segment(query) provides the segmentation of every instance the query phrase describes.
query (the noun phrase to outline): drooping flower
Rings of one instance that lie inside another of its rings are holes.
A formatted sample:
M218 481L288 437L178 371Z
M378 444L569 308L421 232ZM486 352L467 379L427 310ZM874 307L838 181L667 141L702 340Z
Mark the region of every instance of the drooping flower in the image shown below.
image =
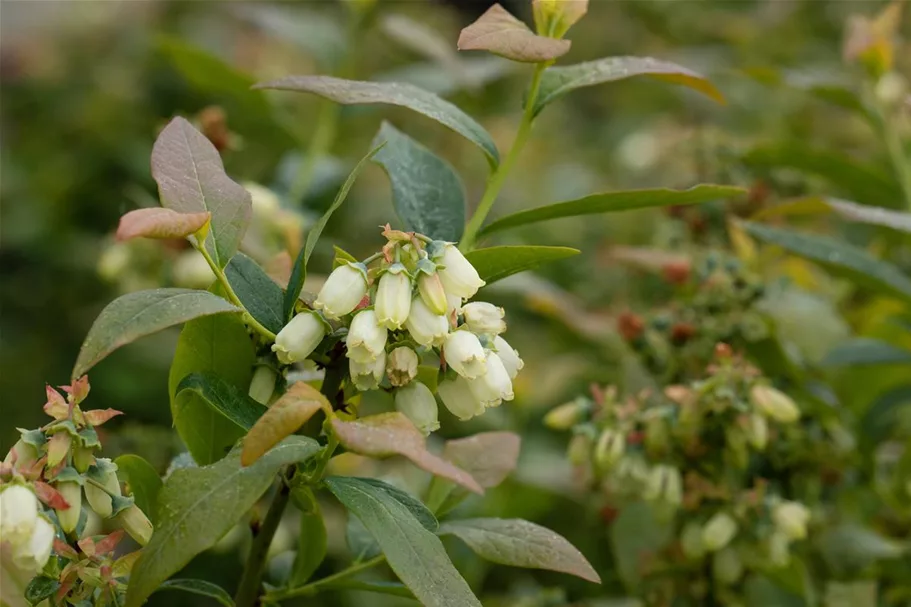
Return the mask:
M800 416L800 411L792 399L784 393L772 387L764 385L754 385L750 392L750 399L754 406L768 417L780 423L792 423L798 420Z
M623 432L610 428L606 428L601 433L595 446L594 459L599 468L606 470L614 466L622 457L626 448L626 438Z
M55 534L55 529L49 520L43 515L37 515L31 534L23 544L14 547L13 556L14 565L27 572L36 573L42 569L50 558Z
M477 336L469 331L459 330L448 333L443 346L443 350L447 364L455 370L458 374L467 379L475 379L487 372L485 352Z
M468 380L458 375L451 379L445 379L439 383L437 390L444 405L454 415L461 420L465 421L483 413L486 408L483 403L479 401L471 391Z
M408 417L420 431L426 435L440 427L438 419L438 409L436 401L429 388L421 382L413 381L406 386L396 390L394 400L396 409Z
M379 385L386 371L386 356L385 352L381 352L373 361L361 362L353 359L349 359L349 371L353 382L359 391L366 391L376 389Z
M377 289L375 304L376 313L379 324L391 330L400 329L408 318L412 302L412 283L403 264L397 263L390 266L384 274L380 277Z
M515 379L518 373L524 366L524 362L519 356L518 351L511 347L507 341L498 335L494 339L493 344L498 355L501 359L508 372L511 379Z
M807 526L810 516L810 512L808 508L799 502L789 501L781 501L774 506L772 510L772 518L775 525L776 529L792 540L800 540L806 538L807 534Z
M423 271L418 273L417 283L418 291L421 299L434 314L439 315L447 314L448 306L447 296L441 280L439 274L435 272L429 273Z
M15 545L25 542L32 534L38 514L38 502L34 492L28 487L18 484L14 484L4 487L0 493L0 540L10 542Z
M434 313L421 298L415 298L412 303L411 308L405 327L416 343L425 346L437 346L442 344L449 331L449 323L446 317Z
M417 376L418 364L418 359L417 355L413 349L406 346L400 346L391 351L386 359L386 372L391 384L396 387L401 387L407 385Z
M480 287L486 284L480 277L477 271L454 244L447 243L443 247L442 252L438 260L443 267L438 271L445 291L465 299L473 297Z
M352 312L367 293L367 274L366 267L360 263L347 263L333 270L319 292L313 306L316 310L322 310L326 317L330 319L337 319Z
M498 335L506 330L506 324L503 319L505 315L505 311L501 308L487 302L471 302L464 305L461 310L468 328L474 333L479 334Z
M304 360L315 350L325 336L329 327L324 319L316 311L304 311L293 317L281 330L278 334L272 348L281 363L288 364Z
M738 524L730 515L724 512L718 512L703 526L702 533L702 543L707 552L714 552L720 550L730 543L738 531Z
M268 405L275 390L275 383L277 376L276 372L268 365L258 365L255 369L248 391L249 396L261 404Z
M487 407L496 407L503 401L511 401L514 397L512 384L507 371L502 361L495 352L486 352L485 373L469 381L469 388L478 400Z
M352 320L346 340L347 355L350 360L362 363L374 362L384 351L388 337L386 327L380 326L375 310L366 309L357 313Z

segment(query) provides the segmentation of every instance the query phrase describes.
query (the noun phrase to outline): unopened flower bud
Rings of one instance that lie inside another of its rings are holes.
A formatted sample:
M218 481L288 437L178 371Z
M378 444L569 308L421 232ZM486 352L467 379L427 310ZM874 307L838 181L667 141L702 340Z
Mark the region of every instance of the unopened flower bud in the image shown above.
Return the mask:
M454 369L458 374L467 379L474 379L486 373L486 358L483 347L475 334L465 330L458 330L448 334L444 342L443 351L447 365Z
M406 386L397 390L394 399L396 409L410 419L421 432L426 435L439 428L437 403L429 388L421 382L414 381Z
M107 247L102 253L98 261L97 270L101 278L109 282L115 282L126 270L129 266L131 261L131 249L132 243L128 242L117 242Z
M61 429L50 437L47 447L47 465L52 468L61 463L69 454L72 447L72 436L66 431Z
M524 366L524 362L519 356L517 350L513 349L507 341L498 335L494 339L493 344L496 351L503 362L511 379L515 379L518 373Z
M397 263L390 266L380 278L378 284L375 302L375 308L377 319L380 325L392 330L401 328L409 316L412 300L412 287L411 280L402 264Z
M790 550L789 548L790 540L788 536L782 532L776 530L770 536L768 542L768 551L771 564L776 567L783 567L788 565L790 561Z
M82 488L79 483L72 481L64 481L56 484L55 488L69 505L68 509L57 509L56 512L59 523L64 532L68 534L73 532L76 528L78 524L81 512L82 502Z
M746 468L749 462L749 453L746 436L743 430L736 426L731 426L725 430L726 443L728 456L733 464L737 467L742 469Z
M494 407L500 405L502 401L511 401L514 397L512 382L502 361L496 353L486 351L485 372L480 376L468 381L469 389L478 401L486 407Z
M594 457L596 465L602 470L607 470L611 468L618 462L625 452L626 444L625 436L623 432L609 428L603 430L599 436L595 448Z
M14 444L14 445L5 458L4 463L11 465L17 470L22 471L29 469L37 462L38 456L37 448L21 439Z
M387 341L387 330L379 324L377 316L374 310L367 309L357 313L352 320L346 340L348 358L359 363L366 363L375 361L384 351Z
M588 7L589 0L533 0L532 5L535 24L539 35L561 38L569 28L586 14Z
M80 445L73 448L73 467L80 473L85 473L95 462L94 450L84 446Z
M578 423L585 419L590 409L589 403L583 398L579 397L572 401L557 406L550 410L544 417L544 424L550 429L563 431L571 428Z
M423 346L437 346L442 344L449 331L449 322L446 317L435 313L430 309L423 299L419 297L413 300L408 318L405 323L405 327L415 342Z
M678 469L668 465L656 465L649 473L643 495L644 499L651 501L659 501L672 506L678 506L682 501L682 479Z
M314 309L321 310L328 319L337 319L352 312L366 295L367 291L367 273L364 264L349 262L333 270L321 288L313 305Z
M378 388L386 371L386 356L385 352L381 352L373 361L361 362L353 360L349 360L349 371L353 382L359 391L364 391L372 390Z
M462 308L462 313L465 319L466 324L471 331L477 334L498 335L506 330L506 324L503 319L505 315L503 308L498 307L486 302L471 302L466 304Z
M806 538L807 534L807 526L810 516L810 512L808 508L799 502L791 501L781 501L772 508L772 517L776 530L782 533L791 540L800 540Z
M884 105L891 108L897 106L905 98L908 93L909 87L908 81L900 74L894 71L890 71L882 75L877 81L874 92L877 99Z
M702 542L706 551L711 552L715 552L727 546L737 533L738 529L738 524L730 515L724 512L719 512L714 515L704 526L702 530Z
M174 284L180 287L204 289L210 286L215 280L215 276L204 257L194 250L189 250L181 253L177 258L172 269L172 273Z
M258 365L255 369L248 391L248 395L256 401L264 405L268 405L275 390L275 385L277 374L274 369L267 365Z
M685 526L681 534L680 539L681 547L685 556L690 559L699 559L704 555L705 551L702 541L702 528L698 523L692 522L688 522Z
M569 443L567 451L567 457L571 464L579 466L588 463L590 459L592 444L592 439L590 435L583 433L576 433L572 438Z
M126 532L138 543L142 546L146 545L151 537L154 528L148 518L139 507L134 504L121 512L117 517L117 519Z
M270 189L260 184L253 182L244 182L243 187L251 194L252 212L254 218L259 221L270 223L281 209L281 204L277 195Z
M744 431L748 442L756 450L761 451L765 449L768 439L768 426L766 418L760 414L754 412L747 416L744 426Z
M445 379L439 383L437 391L444 405L455 416L464 421L481 414L486 410L485 405L476 398L470 389L469 381L458 375L453 379Z
M417 279L417 285L421 300L435 315L444 315L447 313L449 306L446 293L438 273L432 273L420 272Z
M754 385L750 392L750 399L753 405L765 415L780 423L792 423L798 420L800 416L800 411L792 399L784 393L772 387L764 385Z
M32 534L38 514L38 501L32 489L26 486L18 484L4 486L0 492L0 538L4 542L8 541L15 546L25 543Z
M668 425L664 418L656 416L651 418L646 422L644 434L644 445L649 454L660 454L666 452L670 443Z
M717 581L723 584L730 585L735 584L742 576L744 569L743 563L738 553L734 548L727 547L713 554L712 565L713 578Z
M277 354L279 361L283 364L289 364L304 360L316 349L327 333L327 324L316 312L304 311L293 317L281 330L276 337L275 342L272 346L272 350Z
M113 511L112 496L120 496L121 492L119 480L116 474L116 467L109 459L99 458L96 464L89 472L90 479L85 482L84 489L86 500L93 511L101 517L105 519L110 517ZM94 484L93 479L101 483L101 487Z
M403 346L393 349L386 358L386 372L390 382L393 386L398 387L404 386L411 382L417 375L418 363L418 358L414 350L408 347Z
M438 273L446 292L454 294L464 299L472 298L479 288L485 285L485 281L481 280L476 270L455 245L446 243L443 248L442 254L438 261L443 267Z

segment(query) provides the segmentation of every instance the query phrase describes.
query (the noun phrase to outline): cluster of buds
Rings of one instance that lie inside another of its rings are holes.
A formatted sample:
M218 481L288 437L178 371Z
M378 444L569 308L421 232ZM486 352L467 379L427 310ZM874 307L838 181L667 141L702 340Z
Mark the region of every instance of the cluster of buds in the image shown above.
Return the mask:
M439 427L437 402L430 386L434 384L442 402L458 419L467 420L514 397L512 381L524 364L515 350L500 336L506 329L503 309L486 302L467 302L484 284L477 271L453 243L431 240L422 235L392 230L387 226L383 233L388 242L382 251L361 262L341 259L316 296L311 309L301 310L279 333L272 348L282 365L305 360L334 337L344 342L351 385L361 392L379 389L393 392L396 408L411 419L420 430L428 434ZM431 375L426 379L417 377L425 368Z
M114 575L109 556L125 530L141 545L148 543L153 526L131 497L122 495L116 465L110 460L94 456L101 445L95 428L121 413L112 409L83 411L80 405L89 393L89 381L84 377L63 388L66 397L48 385L44 410L54 420L37 430L20 430L21 436L0 466L0 503L2 507L2 550L11 552L14 562L23 574L33 575L39 571L60 581L57 590L61 597L89 596L96 591L111 592L121 584ZM122 529L108 536L82 537L89 518L89 509L102 519L113 519ZM58 560L48 558L52 553L71 562L61 570L57 568Z

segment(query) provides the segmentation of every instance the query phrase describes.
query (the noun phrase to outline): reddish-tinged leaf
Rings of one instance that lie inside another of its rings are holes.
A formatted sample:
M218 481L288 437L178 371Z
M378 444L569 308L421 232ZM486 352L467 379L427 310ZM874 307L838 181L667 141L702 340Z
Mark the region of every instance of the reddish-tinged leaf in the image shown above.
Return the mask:
M70 449L72 438L66 431L59 431L51 437L48 443L48 449L47 454L48 460L48 464L52 469L63 461Z
M65 499L53 486L41 481L34 482L34 489L37 497L47 506L56 510L66 510L70 508L70 504Z
M74 381L72 385L59 386L63 390L70 396L69 400L75 404L79 404L88 396L90 389L89 382L85 374Z
M96 545L94 539L91 537L86 537L79 540L77 544L81 550L86 556L91 557L96 556Z
M62 540L55 537L53 541L53 552L69 560L74 560L78 559L78 553L68 544Z
M470 474L447 461L426 450L424 437L404 414L396 412L376 415L349 422L333 419L331 424L341 444L348 450L371 457L382 458L398 455L404 456L423 469L433 474L450 480L478 494L483 494L483 488Z
M485 50L515 61L535 63L552 60L568 52L571 45L570 41L551 38L536 35L522 22L498 4L494 4L476 21L461 31L458 43L459 50Z
M257 420L244 439L241 457L241 465L245 467L255 463L264 453L295 432L322 408L331 409L330 403L317 389L305 382L296 382Z
M85 411L84 414L85 419L91 426L98 426L105 423L105 422L118 415L122 415L123 412L108 408L109 409L97 410L93 410Z
M60 586L55 595L55 604L63 604L63 598L67 595L74 585L76 581L76 575L71 575L70 578L62 582Z
M137 209L129 212L121 217L116 234L117 240L123 241L141 237L159 239L180 239L195 233L201 229L210 221L211 215L208 211L192 213L183 213L167 208L156 208Z
M47 414L57 420L66 419L69 415L69 406L62 395L50 385L46 385L47 401L43 408Z
M443 457L471 475L483 488L490 488L497 486L516 468L520 451L521 439L517 434L509 432L487 432L460 439L446 441L443 452Z
M113 551L124 536L125 532L122 528L111 533L99 541L95 543L95 550L97 555L103 555Z

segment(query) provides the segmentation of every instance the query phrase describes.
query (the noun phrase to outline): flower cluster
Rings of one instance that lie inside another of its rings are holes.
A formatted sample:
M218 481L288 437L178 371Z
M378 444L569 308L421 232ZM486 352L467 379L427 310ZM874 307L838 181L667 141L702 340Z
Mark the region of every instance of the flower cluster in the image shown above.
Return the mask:
M114 562L110 556L125 531L142 545L148 543L153 526L131 497L122 495L120 482L116 474L117 467L111 460L94 456L101 445L95 428L121 412L110 409L83 411L80 405L89 393L89 381L84 377L65 387L66 398L48 385L45 410L54 420L37 430L22 430L20 439L9 452L0 467L0 506L2 534L2 550L11 554L13 562L23 576L31 577L40 571L60 578L57 587L59 598L80 599L92 596L96 591L109 594L122 586L113 573ZM99 518L115 520L123 529L106 536L83 537L89 519L85 503ZM59 571L55 560L49 560L52 553L72 563Z
M322 286L310 309L302 310L280 331L272 348L281 363L288 364L309 358L329 337L338 336L344 342L351 384L359 391L382 389L393 392L396 408L411 419L425 434L439 428L437 405L432 385L445 406L460 419L467 420L514 397L512 381L524 364L515 350L500 336L506 329L503 309L486 302L467 302L484 284L477 271L455 245L411 233L392 230L387 225L384 235L389 241L382 251L363 261L341 260Z

